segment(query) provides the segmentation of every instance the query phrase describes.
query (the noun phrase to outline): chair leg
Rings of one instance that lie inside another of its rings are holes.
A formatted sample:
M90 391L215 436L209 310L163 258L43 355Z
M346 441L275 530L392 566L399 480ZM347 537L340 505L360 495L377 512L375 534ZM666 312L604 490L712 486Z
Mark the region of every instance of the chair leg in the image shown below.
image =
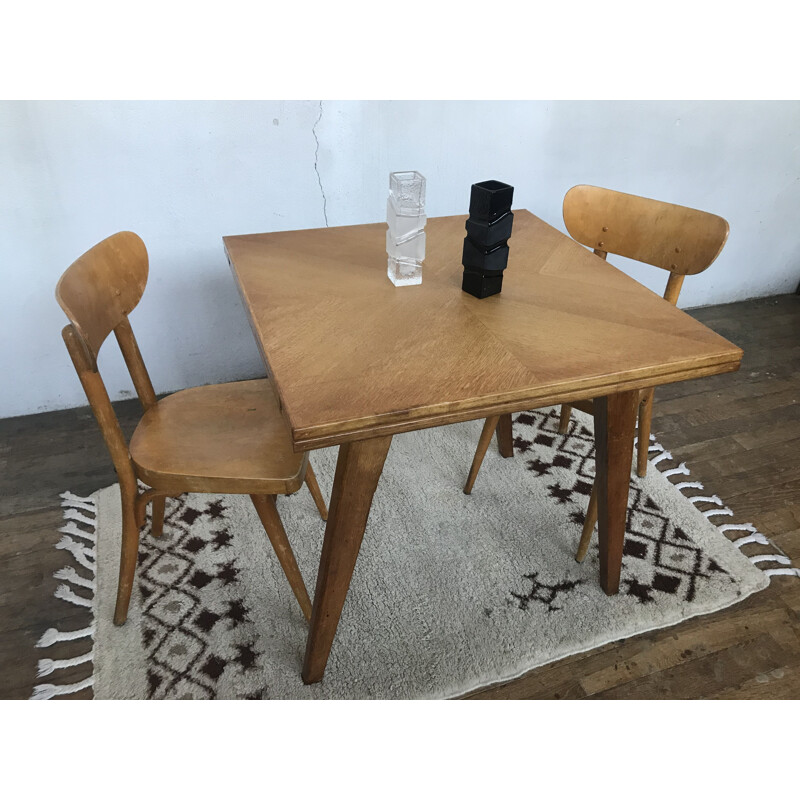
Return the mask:
M305 585L283 525L277 510L274 495L250 495L252 501L290 585L305 618L309 622L311 614L311 602Z
M582 562L587 554L591 539L597 520L598 515L597 494L597 486L595 481L592 488L582 533L576 557L577 562Z
M151 535L159 539L163 533L163 527L165 512L165 499L164 495L153 499L151 508L152 512L151 525Z
M564 435L567 431L571 416L572 406L568 404L562 404L561 408L558 432Z
M470 494L474 485L475 481L490 442L500 419L500 416L493 416L486 419L479 440L466 483L463 490L465 494Z
M117 597L114 616L114 624L119 626L126 622L138 558L139 528L136 517L135 504L137 492L135 486L127 490L121 484L122 506L122 539Z
M654 389L649 389L640 404L638 414L637 473L639 477L644 477L647 471L650 434L654 393Z
M305 481L317 507L322 520L327 521L328 517L328 510L324 500L314 473L309 460L306 471Z

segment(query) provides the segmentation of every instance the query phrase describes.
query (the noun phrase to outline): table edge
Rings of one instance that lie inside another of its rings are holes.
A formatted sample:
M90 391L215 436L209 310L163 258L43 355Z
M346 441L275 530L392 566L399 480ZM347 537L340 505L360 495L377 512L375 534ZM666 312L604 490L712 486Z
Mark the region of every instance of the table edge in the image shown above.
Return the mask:
M641 389L738 370L743 356L743 351L731 342L728 349L702 358L668 364L657 367L650 366L559 384L552 384L434 406L423 406L389 413L303 427L295 425L270 366L228 246L230 240L261 234L233 234L223 237L223 247L269 378L273 382L281 411L290 428L294 452L303 452L345 443L482 418L495 414L517 412L559 403L589 399L626 390ZM538 218L534 213L525 208L516 210Z
M734 350L708 357L689 366L685 364L670 365L663 371L655 371L650 367L639 370L648 374L625 373L621 380L618 375L608 377L606 381L594 379L563 385L548 385L539 390L521 390L494 397L485 397L463 404L459 401L436 407L425 407L387 414L380 417L367 417L334 423L296 428L290 421L294 452L302 452L355 441L478 419L497 414L512 413L568 402L590 399L623 391L650 388L671 383L735 371L740 369L743 351L734 345Z

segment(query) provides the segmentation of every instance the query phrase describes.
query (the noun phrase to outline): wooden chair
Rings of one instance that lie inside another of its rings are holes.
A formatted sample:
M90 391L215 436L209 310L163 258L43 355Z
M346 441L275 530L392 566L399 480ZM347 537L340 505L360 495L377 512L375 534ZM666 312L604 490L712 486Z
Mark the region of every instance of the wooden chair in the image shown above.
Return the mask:
M119 577L114 623L121 626L126 620L136 567L140 528L144 523L147 503L152 503L152 532L155 537L162 534L166 498L189 492L249 494L306 620L310 619L311 603L275 504L275 495L294 493L305 481L324 520L328 513L306 454L295 454L271 383L265 379L185 389L158 401L128 319L144 292L148 276L148 255L143 241L133 232L120 232L104 240L76 260L60 278L55 296L71 322L61 332L113 461L120 483L123 527ZM128 447L98 369L97 357L102 344L113 330L144 411ZM151 487L140 493L137 480Z
M728 237L729 227L725 219L707 212L588 185L578 185L568 191L563 202L563 215L567 231L578 242L593 249L594 253L604 259L611 253L632 259L664 269L670 273L664 295L665 300L676 305L685 275L699 274L712 264L723 248ZM638 416L637 473L643 477L647 469L654 388L641 391ZM470 493L482 461L500 417L494 417L486 420L464 491ZM580 562L585 556L597 517L597 497L593 487L577 557ZM561 405L559 433L566 433L573 407L591 414L593 410L592 400Z

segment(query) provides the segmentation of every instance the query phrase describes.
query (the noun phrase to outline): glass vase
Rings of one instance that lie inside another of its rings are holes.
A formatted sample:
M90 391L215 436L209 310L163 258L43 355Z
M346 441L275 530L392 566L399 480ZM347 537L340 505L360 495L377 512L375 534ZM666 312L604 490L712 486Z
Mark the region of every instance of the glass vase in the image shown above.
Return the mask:
M426 180L419 172L412 171L390 173L390 190L387 202L387 237L388 277L395 286L406 286L422 283L422 262L425 256L425 237L424 228L426 223L425 204Z

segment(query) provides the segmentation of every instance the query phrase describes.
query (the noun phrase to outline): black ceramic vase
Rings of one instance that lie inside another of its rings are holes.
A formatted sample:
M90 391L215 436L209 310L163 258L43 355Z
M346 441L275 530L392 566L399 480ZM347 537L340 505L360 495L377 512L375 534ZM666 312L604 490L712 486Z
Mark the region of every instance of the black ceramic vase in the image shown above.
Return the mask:
M470 215L466 222L467 235L464 241L462 260L463 267L462 290L480 299L499 293L502 287L503 273L507 265L509 249L507 243L510 236L513 222L513 214L510 210L514 191L513 186L494 180L472 184L469 211Z

